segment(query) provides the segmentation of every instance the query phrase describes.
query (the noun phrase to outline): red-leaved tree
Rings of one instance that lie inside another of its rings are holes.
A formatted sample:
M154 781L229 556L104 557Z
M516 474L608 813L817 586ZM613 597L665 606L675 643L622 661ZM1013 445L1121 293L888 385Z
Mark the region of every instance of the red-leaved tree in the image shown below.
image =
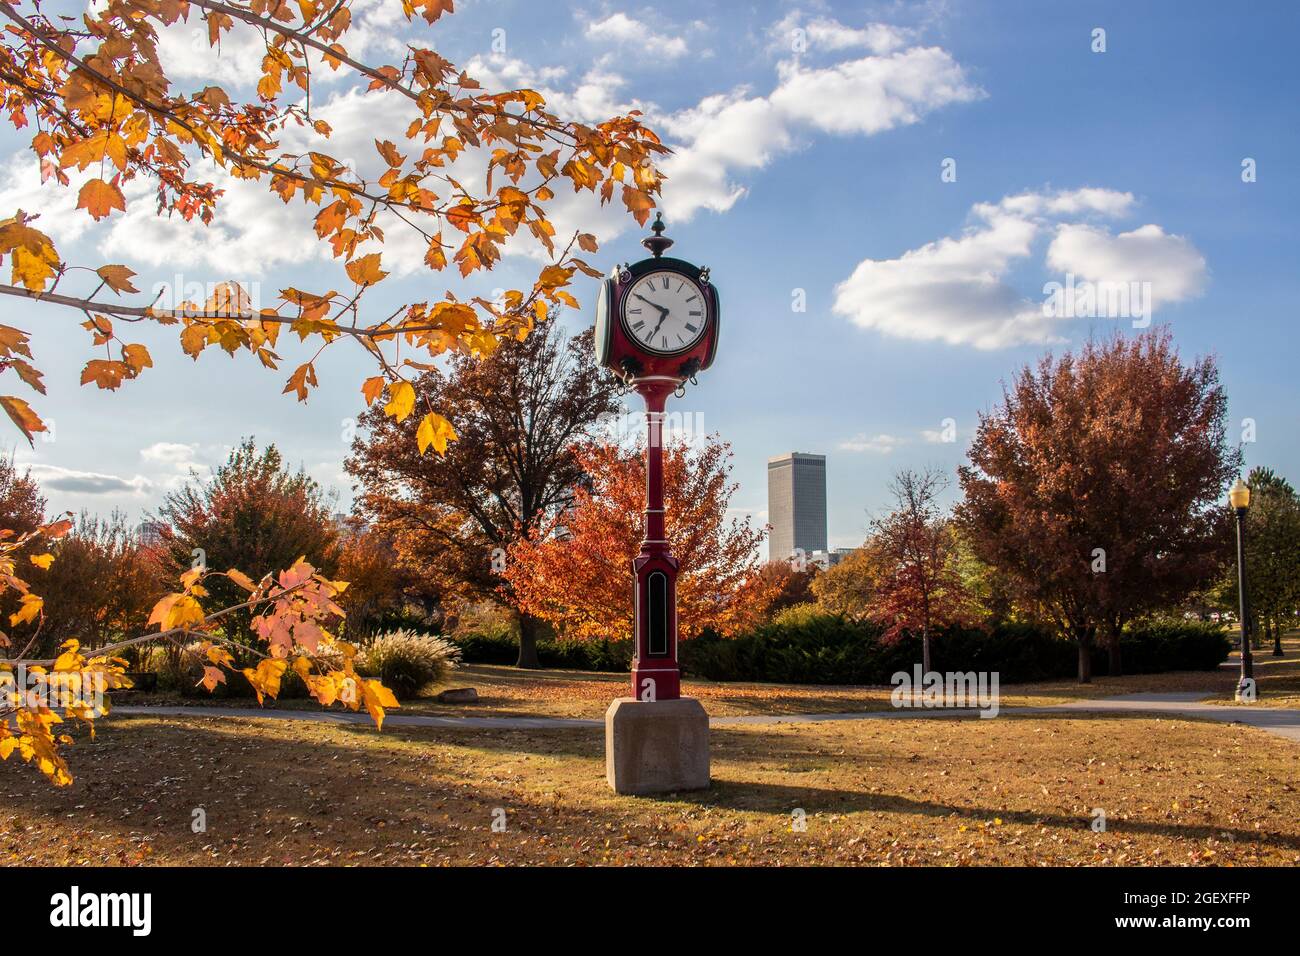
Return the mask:
M573 505L544 533L519 542L509 549L505 575L521 608L579 638L626 638L632 633L631 564L642 541L645 500L644 448L588 443L577 455L589 482L576 490ZM755 622L780 586L759 574L758 551L764 532L728 515L728 506L737 486L731 479L730 446L712 435L697 449L685 443L670 443L664 450L666 532L672 552L682 563L676 590L682 639L689 639L709 627L726 635Z
M977 616L976 604L967 592L960 571L957 546L949 520L939 507L936 499L947 483L943 475L933 470L917 471L905 470L897 474L890 487L897 506L889 515L871 522L872 534L864 546L875 574L867 616L886 627L884 637L891 640L904 632L919 633L922 640L922 667L925 674L931 671L931 637L936 628L973 622Z

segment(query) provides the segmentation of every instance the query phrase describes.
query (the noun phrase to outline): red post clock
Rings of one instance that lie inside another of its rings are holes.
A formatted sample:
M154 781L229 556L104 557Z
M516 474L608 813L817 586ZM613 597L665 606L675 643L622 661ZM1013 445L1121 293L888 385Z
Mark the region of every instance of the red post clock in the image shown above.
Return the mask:
M644 541L633 563L635 655L632 664L633 697L640 701L673 700L680 697L676 592L678 561L671 553L666 537L663 479L663 429L666 399L714 362L719 330L719 299L706 268L663 255L674 242L665 236L661 215L652 226L653 235L642 241L652 257L615 268L603 282L597 301L595 343L598 360L644 398L647 415L646 477L647 483Z

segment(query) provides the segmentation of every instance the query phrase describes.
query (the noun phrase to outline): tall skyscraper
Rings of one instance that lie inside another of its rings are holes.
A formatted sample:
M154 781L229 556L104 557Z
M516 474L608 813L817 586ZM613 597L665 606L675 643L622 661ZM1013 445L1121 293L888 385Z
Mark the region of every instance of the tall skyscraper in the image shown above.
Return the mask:
M769 560L788 560L798 548L806 554L827 549L826 457L822 455L793 452L768 459L768 515L771 528L769 536Z

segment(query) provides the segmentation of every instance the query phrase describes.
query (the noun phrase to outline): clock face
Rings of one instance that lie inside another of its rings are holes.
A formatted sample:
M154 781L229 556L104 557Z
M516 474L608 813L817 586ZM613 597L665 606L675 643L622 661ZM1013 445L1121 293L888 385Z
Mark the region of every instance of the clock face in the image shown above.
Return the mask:
M703 291L693 280L678 272L655 271L639 276L628 289L622 302L622 318L626 331L645 350L660 354L675 354L689 349L701 339L707 329L708 309Z

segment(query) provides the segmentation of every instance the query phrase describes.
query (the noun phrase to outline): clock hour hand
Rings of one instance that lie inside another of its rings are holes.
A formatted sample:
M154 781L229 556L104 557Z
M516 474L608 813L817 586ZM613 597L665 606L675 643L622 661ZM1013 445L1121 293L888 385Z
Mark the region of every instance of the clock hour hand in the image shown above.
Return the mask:
M660 313L659 319L656 325L650 332L646 338L646 341L651 340L663 324L666 319L670 314L670 309L661 306L649 300L637 293L633 293L634 296L649 305Z

